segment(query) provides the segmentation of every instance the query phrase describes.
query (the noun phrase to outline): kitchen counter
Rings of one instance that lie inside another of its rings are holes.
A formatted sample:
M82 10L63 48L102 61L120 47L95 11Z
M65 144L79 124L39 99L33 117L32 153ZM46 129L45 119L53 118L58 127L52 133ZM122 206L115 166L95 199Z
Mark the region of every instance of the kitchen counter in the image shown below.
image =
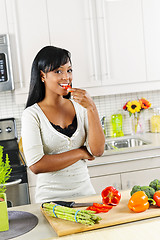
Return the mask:
M146 133L144 134L140 134L132 137L135 137L136 137L144 140L148 142L149 142L149 144L135 147L126 148L122 148L109 150L105 150L102 156L97 158L93 161L87 161L87 165L90 166L105 164L107 164L119 162L130 161L134 160L141 159L156 157L160 157L160 133ZM114 138L107 138L106 141L113 140ZM125 137L117 138L114 139L120 139L127 138L127 137L126 135ZM131 136L132 135L128 136L129 137L131 137Z
M126 239L129 240L139 240L143 239L150 240L159 240L159 233L160 217L157 217L144 220L136 221L135 222L122 224L115 226L93 230L86 232L74 234L62 237L58 237L46 219L41 212L40 208L40 204L30 204L32 205L28 205L10 208L9 211L26 211L36 215L38 217L39 221L38 225L32 230L29 232L16 238L13 239L18 240L25 240L32 239L37 240L48 239L52 240L52 239L73 240L81 240L85 239L90 240L98 240L96 239L104 240L108 239L117 240L117 239L122 240Z

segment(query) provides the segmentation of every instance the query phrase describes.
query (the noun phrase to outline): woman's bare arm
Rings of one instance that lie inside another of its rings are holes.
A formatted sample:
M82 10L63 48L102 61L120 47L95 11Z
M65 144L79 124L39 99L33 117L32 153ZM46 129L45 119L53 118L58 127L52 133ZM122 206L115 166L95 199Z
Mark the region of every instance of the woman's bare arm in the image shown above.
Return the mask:
M100 121L97 109L94 102L87 92L86 91L81 89L73 88L72 91L72 95L74 100L82 106L87 109L88 120L89 130L88 140L89 146L91 151L94 156L100 156L103 154L104 150L105 142L105 138L104 134Z
M30 167L31 171L35 173L35 174L49 172L57 171L65 168L69 166L82 159L85 159L94 160L94 157L87 151L86 147L81 147L81 148L68 151L63 153L52 155L45 155L37 162L31 166Z

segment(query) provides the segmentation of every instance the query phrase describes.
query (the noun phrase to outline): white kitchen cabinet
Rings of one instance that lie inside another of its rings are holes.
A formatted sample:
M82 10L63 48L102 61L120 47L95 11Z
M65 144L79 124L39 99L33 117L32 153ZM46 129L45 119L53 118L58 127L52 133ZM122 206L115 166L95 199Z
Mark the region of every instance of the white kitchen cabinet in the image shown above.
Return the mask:
M160 168L154 168L156 169L152 169L146 170L133 172L123 173L121 176L122 185L122 189L130 189L135 185L145 186L149 185L149 183L155 179L160 179Z
M28 94L28 87L30 79L31 64L37 52L44 46L50 44L68 49L72 53L73 71L73 87L78 87L86 89L92 96L106 95L133 92L155 90L160 89L160 79L159 60L160 46L159 13L158 11L160 4L158 0L123 0L119 1L107 0L41 0L30 1L18 0L11 1L7 0L1 0L2 4L1 10L3 18L2 30L9 29L12 39L12 50L14 57L14 64L13 68L15 81L19 81L21 86L16 85L16 94L18 101L25 102ZM5 10L8 12L4 15Z
M51 44L54 45L66 48L72 53L74 81L72 86L86 88L92 96L127 92L139 90L139 87L136 88L137 84L144 83L146 79L144 38L143 35L142 8L140 0L121 1L93 0L71 0L67 1L61 0L57 2L56 0L47 0L48 18ZM130 84L135 84L133 89ZM59 10L53 12L55 8Z
M34 58L39 50L46 45L49 45L49 38L47 24L47 14L45 2L44 0L35 1L29 0L30 1L20 0L16 0L15 3L15 8L17 20L18 21L14 24L17 24L17 32L19 40L19 43L20 51L21 56L20 56L22 60L21 65L23 76L22 74L23 79L22 80L24 84L24 87L28 87L29 81L30 83L30 78L31 66Z
M100 67L100 63L97 58L98 58L98 46L95 46L96 42L98 44L96 40L96 36L94 35L93 26L94 26L93 19L91 19L92 11L91 5L90 5L88 0L58 0L47 0L48 17L50 38L52 45L64 48L70 51L73 65L73 87L83 87L83 88L101 86L101 80L98 71Z
M113 186L118 190L122 189L121 188L121 181L120 174L116 174L114 175L103 176L97 177L91 177L91 182L96 192L96 194L100 194L104 188L105 189L108 186Z
M160 13L159 15L160 7L160 1L158 0L142 0L143 12L144 29L145 47L146 55L147 75L147 80L150 81L160 81L160 66L159 68L160 60L160 30L159 26L160 20Z
M112 156L103 156L97 159L97 163L90 163L88 167L90 176L91 177L91 181L97 193L102 190L106 187L110 185L117 187L117 189L124 189L122 190L131 189L135 185L148 185L151 181L155 179L155 178L160 179L160 157L155 155L155 157L150 157L149 151L144 155L146 156L141 157L140 152L136 153L131 158L131 154L127 154L126 159L124 159L121 156L121 154L115 157L116 160L112 162L111 158L115 158ZM121 161L120 157L122 158Z
M102 86L90 89L89 88L91 95L103 95L135 92L144 91L148 91L160 89L160 72L159 68L160 56L160 32L159 27L160 17L159 13L160 5L160 1L156 0L123 0L119 1L109 0L96 0L91 2L97 6L97 20L98 30L99 46L101 66L101 70ZM107 65L107 74L106 71L106 67Z
M102 17L104 17L104 36L108 45L108 56L109 64L110 78L106 84L109 85L113 85L133 83L145 82L146 78L145 67L145 54L144 49L143 26L142 15L141 0L126 0L120 1L100 0L103 4L103 9L104 13ZM102 16L99 16L98 20L99 22L99 18ZM98 5L99 0L97 0Z
M12 17L14 28L14 38L16 39L15 46L13 46L17 53L17 59L15 59L18 66L18 77L21 84L21 88L17 89L16 90L17 101L23 103L21 102L25 102L28 95L28 91L30 80L31 66L34 58L39 50L43 47L50 44L49 40L47 16L46 1L44 0L33 1L31 0L26 1L24 0L16 0L7 3L7 9L10 9L14 15L9 16L9 20ZM12 70L15 71L15 68Z
M88 0L70 0L66 1L62 0L58 1L54 0L34 0L36 1L14 0L11 5L7 5L8 9L12 9L13 17L12 15L14 28L13 32L17 40L16 44L17 54L17 59L16 64L20 66L15 70L19 72L18 78L21 84L21 88L16 89L16 96L17 102L26 102L26 98L28 94L28 90L30 79L31 65L36 54L43 46L52 45L68 49L72 53L73 73L73 87L81 87L83 88L101 86L101 79L97 72L100 67L100 61L98 61L98 56L99 56L97 44L94 38L95 34L92 30L93 22L91 19L92 12Z

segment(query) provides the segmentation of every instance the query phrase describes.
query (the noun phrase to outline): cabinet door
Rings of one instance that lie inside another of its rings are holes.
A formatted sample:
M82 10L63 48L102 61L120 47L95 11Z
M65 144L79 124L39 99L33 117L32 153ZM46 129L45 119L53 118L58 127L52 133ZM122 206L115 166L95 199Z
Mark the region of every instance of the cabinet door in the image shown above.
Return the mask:
M147 68L147 75L148 81L155 81L160 80L160 66L159 68L160 60L160 29L159 25L160 21L160 13L159 15L160 7L160 1L158 0L142 0L143 6L144 29L145 41L146 60Z
M105 83L108 85L113 85L133 83L137 83L146 81L145 62L144 42L143 33L142 10L141 5L141 1L137 0L126 0L120 1L100 0L103 2L104 18L104 36L108 45L107 47L108 51L109 69L110 75L110 79Z
M43 47L50 44L49 37L47 17L46 0L34 0L36 1L28 0L29 1L21 0L12 1L12 5L14 14L14 33L17 40L15 48L17 49L17 59L19 63L20 72L19 76L21 79L23 88L26 87L26 91L28 91L28 87L30 80L31 66L34 58L39 50Z
M140 171L130 172L121 174L122 188L123 190L130 189L135 185L146 186L148 186L151 181L155 179L160 179L160 168L154 168L156 169L151 169Z
M91 182L97 194L100 194L104 188L105 189L108 186L113 186L117 189L119 190L121 189L120 174L116 174L114 175L110 175L106 176L96 177L91 178Z
M98 72L99 66L99 60L96 61L97 57L97 41L94 34L93 29L93 19L90 18L90 10L92 11L91 7L88 0L58 0L47 0L49 27L50 34L51 44L55 46L64 48L70 51L72 60L73 68L73 87L90 87L97 86L101 84L99 80L97 80L97 76L96 69Z

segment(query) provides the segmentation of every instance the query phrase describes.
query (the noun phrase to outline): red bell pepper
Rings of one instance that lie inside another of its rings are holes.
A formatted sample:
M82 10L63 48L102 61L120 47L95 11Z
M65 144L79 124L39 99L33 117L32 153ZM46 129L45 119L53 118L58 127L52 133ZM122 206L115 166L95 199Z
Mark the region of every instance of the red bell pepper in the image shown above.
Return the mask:
M108 186L110 187L106 187L101 193L102 198L102 202L105 204L107 204L115 206L118 204L121 198L121 194L120 193L117 189L112 186Z
M153 200L155 201L157 206L160 207L160 190L159 190L155 192L153 196Z
M107 212L111 209L112 209L113 206L104 204L94 203L93 204L93 205L88 207L86 210L89 210L97 212L95 213Z

